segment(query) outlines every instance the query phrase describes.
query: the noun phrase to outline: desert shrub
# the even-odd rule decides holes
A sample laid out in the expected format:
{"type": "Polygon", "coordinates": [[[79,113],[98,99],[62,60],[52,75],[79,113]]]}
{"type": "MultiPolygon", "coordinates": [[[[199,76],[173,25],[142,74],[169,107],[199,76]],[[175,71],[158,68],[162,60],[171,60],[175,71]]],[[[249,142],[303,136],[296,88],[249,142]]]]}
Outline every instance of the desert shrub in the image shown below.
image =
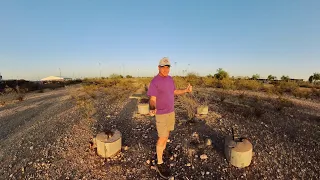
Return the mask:
{"type": "Polygon", "coordinates": [[[108,77],[114,79],[118,79],[121,78],[119,79],[123,78],[123,76],[118,74],[112,74],[108,77]]]}
{"type": "Polygon", "coordinates": [[[214,75],[215,78],[221,80],[227,78],[229,78],[229,76],[228,72],[227,72],[221,68],[219,68],[218,70],[217,68],[217,73],[215,74],[214,75]]]}
{"type": "Polygon", "coordinates": [[[270,95],[271,94],[273,94],[275,90],[273,85],[262,85],[261,89],[264,93],[265,92],[270,95]]]}
{"type": "Polygon", "coordinates": [[[82,114],[84,118],[89,118],[95,113],[95,109],[92,101],[90,98],[91,97],[85,96],[79,96],[75,97],[76,99],[76,104],[82,114]]]}
{"type": "Polygon", "coordinates": [[[127,90],[131,90],[135,89],[133,82],[131,79],[122,79],[114,86],[117,87],[127,90]]]}
{"type": "Polygon", "coordinates": [[[175,83],[176,89],[185,89],[187,87],[188,83],[183,77],[175,77],[173,78],[175,83]]]}
{"type": "Polygon", "coordinates": [[[216,87],[216,86],[218,82],[219,81],[215,78],[209,77],[204,77],[203,80],[203,86],[208,87],[216,87]]]}
{"type": "Polygon", "coordinates": [[[305,82],[300,82],[298,83],[299,87],[309,88],[313,88],[314,86],[314,84],[313,83],[305,82]]]}
{"type": "Polygon", "coordinates": [[[25,97],[25,95],[23,94],[19,94],[16,99],[19,101],[23,101],[25,97]]]}
{"type": "Polygon", "coordinates": [[[248,80],[244,79],[241,79],[237,80],[235,84],[236,84],[237,89],[244,90],[260,90],[258,89],[262,88],[262,84],[259,82],[255,80],[248,80]]]}
{"type": "Polygon", "coordinates": [[[185,79],[187,82],[194,86],[202,86],[203,84],[202,78],[197,75],[196,73],[188,73],[185,79]]]}
{"type": "Polygon", "coordinates": [[[187,94],[179,96],[178,97],[178,98],[181,103],[182,107],[186,110],[186,114],[189,120],[193,119],[195,117],[196,109],[199,105],[195,99],[191,96],[190,96],[187,94]]]}
{"type": "Polygon", "coordinates": [[[308,89],[297,88],[291,93],[296,97],[301,98],[305,98],[307,99],[311,97],[312,93],[312,91],[308,89]]]}
{"type": "Polygon", "coordinates": [[[313,94],[311,95],[317,98],[320,98],[320,90],[316,89],[317,88],[312,88],[311,94],[313,94]]]}
{"type": "Polygon", "coordinates": [[[280,82],[279,87],[281,92],[284,93],[282,92],[290,93],[294,92],[299,86],[298,85],[296,82],[289,82],[291,81],[287,82],[284,81],[280,82]]]}
{"type": "Polygon", "coordinates": [[[235,89],[234,83],[232,79],[228,78],[223,78],[225,79],[219,80],[218,84],[218,88],[229,89],[235,89]]]}
{"type": "Polygon", "coordinates": [[[294,105],[292,101],[286,98],[284,98],[280,96],[279,96],[276,101],[275,104],[276,110],[280,111],[281,110],[284,108],[289,107],[293,107],[294,105]]]}
{"type": "Polygon", "coordinates": [[[135,78],[135,80],[138,84],[145,85],[149,85],[150,81],[151,83],[152,77],[148,77],[146,78],[135,78]]]}
{"type": "Polygon", "coordinates": [[[126,78],[134,78],[130,75],[126,75],[126,78]]]}

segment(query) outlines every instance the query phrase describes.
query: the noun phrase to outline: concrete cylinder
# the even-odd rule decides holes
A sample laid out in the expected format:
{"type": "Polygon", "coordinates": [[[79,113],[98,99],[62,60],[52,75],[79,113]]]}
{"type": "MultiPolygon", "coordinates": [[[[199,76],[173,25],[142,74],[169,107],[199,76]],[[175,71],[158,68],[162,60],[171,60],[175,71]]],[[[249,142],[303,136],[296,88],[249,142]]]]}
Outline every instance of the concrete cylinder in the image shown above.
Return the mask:
{"type": "Polygon", "coordinates": [[[122,136],[119,130],[114,130],[112,136],[111,136],[103,132],[98,134],[95,139],[97,148],[97,154],[102,157],[104,158],[111,157],[118,153],[121,149],[122,143],[122,136]]]}
{"type": "Polygon", "coordinates": [[[149,104],[138,104],[138,113],[141,114],[149,114],[149,104]]]}
{"type": "Polygon", "coordinates": [[[252,151],[253,147],[251,143],[246,139],[241,139],[241,138],[233,140],[234,139],[230,136],[227,136],[225,139],[225,154],[226,158],[233,166],[241,168],[249,166],[251,162],[252,158],[252,151]]]}
{"type": "Polygon", "coordinates": [[[208,113],[208,106],[202,105],[198,107],[197,110],[197,114],[200,115],[207,115],[208,113]]]}

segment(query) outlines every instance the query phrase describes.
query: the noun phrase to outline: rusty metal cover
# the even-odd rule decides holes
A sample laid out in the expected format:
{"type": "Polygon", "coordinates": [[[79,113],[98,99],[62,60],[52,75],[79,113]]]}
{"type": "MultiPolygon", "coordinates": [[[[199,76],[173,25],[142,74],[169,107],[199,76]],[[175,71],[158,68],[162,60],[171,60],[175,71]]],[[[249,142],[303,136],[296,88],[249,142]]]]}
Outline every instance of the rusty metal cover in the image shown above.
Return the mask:
{"type": "Polygon", "coordinates": [[[252,145],[247,139],[243,139],[243,141],[241,142],[237,142],[235,147],[233,149],[234,151],[241,152],[246,152],[252,150],[252,145]]]}
{"type": "Polygon", "coordinates": [[[105,142],[104,143],[108,141],[108,139],[109,139],[107,134],[104,132],[97,134],[96,139],[97,140],[101,142],[105,142]]]}

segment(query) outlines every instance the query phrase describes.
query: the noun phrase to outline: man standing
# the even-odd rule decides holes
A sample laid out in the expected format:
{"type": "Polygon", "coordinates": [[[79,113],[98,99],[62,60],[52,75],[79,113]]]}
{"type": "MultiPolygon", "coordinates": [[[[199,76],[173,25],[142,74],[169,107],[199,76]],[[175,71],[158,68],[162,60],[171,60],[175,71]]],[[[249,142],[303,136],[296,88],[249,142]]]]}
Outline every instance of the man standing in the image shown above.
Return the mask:
{"type": "Polygon", "coordinates": [[[156,126],[158,134],[158,138],[156,146],[157,158],[157,164],[156,168],[162,178],[168,178],[170,175],[169,167],[165,165],[163,161],[163,152],[166,147],[167,142],[170,132],[170,131],[174,130],[175,121],[174,102],[174,95],[178,95],[183,94],[188,92],[192,92],[192,87],[189,83],[188,88],[181,90],[176,89],[173,79],[169,74],[171,64],[170,63],[169,59],[165,57],[161,59],[158,66],[159,72],[152,80],[149,87],[147,94],[150,98],[150,114],[155,114],[156,120],[156,126]]]}

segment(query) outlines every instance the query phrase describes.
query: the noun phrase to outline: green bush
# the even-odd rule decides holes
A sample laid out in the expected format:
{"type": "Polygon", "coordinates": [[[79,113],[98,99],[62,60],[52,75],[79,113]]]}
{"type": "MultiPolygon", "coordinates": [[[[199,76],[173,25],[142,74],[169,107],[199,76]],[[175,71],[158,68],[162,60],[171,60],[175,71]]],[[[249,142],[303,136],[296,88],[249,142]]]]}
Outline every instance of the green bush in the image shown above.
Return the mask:
{"type": "Polygon", "coordinates": [[[221,80],[220,79],[219,84],[220,88],[227,89],[235,89],[235,86],[233,80],[229,78],[225,78],[221,80]]]}
{"type": "Polygon", "coordinates": [[[240,80],[236,80],[236,84],[235,82],[237,89],[242,90],[258,90],[262,88],[262,83],[259,82],[255,80],[251,80],[239,79],[240,80]]]}

